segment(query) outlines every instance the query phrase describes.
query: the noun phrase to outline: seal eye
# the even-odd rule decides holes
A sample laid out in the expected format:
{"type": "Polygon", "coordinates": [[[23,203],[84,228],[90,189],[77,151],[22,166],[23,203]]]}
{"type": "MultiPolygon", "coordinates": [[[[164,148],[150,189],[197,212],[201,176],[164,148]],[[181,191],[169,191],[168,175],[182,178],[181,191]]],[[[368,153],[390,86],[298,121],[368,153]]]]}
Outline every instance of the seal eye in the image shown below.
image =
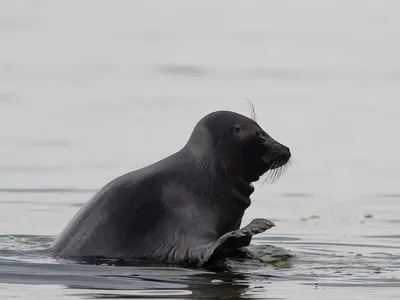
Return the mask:
{"type": "Polygon", "coordinates": [[[257,133],[258,138],[262,139],[260,140],[265,140],[266,136],[263,132],[258,132],[260,133],[257,133]]]}
{"type": "Polygon", "coordinates": [[[241,129],[240,124],[239,126],[238,124],[234,126],[234,130],[236,133],[240,133],[241,129]]]}

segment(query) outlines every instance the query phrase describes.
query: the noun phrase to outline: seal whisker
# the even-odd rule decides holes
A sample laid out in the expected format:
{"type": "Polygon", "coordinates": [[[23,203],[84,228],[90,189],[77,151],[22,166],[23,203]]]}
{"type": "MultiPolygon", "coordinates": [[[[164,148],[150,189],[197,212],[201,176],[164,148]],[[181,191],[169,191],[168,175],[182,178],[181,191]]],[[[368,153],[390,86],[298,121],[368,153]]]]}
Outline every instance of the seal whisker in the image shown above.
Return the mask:
{"type": "Polygon", "coordinates": [[[275,169],[272,169],[269,175],[271,176],[268,177],[268,181],[269,183],[273,183],[273,179],[275,171],[275,169]]]}
{"type": "Polygon", "coordinates": [[[278,178],[282,176],[286,171],[290,165],[290,161],[284,165],[280,166],[279,169],[279,173],[278,178]]]}
{"type": "Polygon", "coordinates": [[[261,186],[261,187],[266,184],[270,175],[270,173],[268,170],[265,177],[266,178],[262,181],[261,186]]]}
{"type": "Polygon", "coordinates": [[[284,166],[280,166],[282,167],[279,167],[278,173],[278,177],[279,179],[282,175],[284,170],[284,166]]]}
{"type": "Polygon", "coordinates": [[[276,168],[276,170],[274,178],[274,182],[277,182],[275,181],[279,178],[280,174],[280,167],[278,168],[276,168]]]}
{"type": "Polygon", "coordinates": [[[251,115],[251,119],[256,122],[257,120],[257,116],[255,110],[255,108],[253,104],[248,97],[245,97],[245,99],[247,103],[249,106],[250,113],[251,115]]]}
{"type": "Polygon", "coordinates": [[[289,166],[290,165],[290,161],[284,165],[281,165],[282,162],[284,158],[279,158],[279,159],[273,162],[270,168],[271,169],[266,172],[266,177],[262,182],[261,186],[262,186],[267,183],[267,182],[272,184],[273,183],[277,181],[284,173],[289,166]]]}
{"type": "MultiPolygon", "coordinates": [[[[286,164],[282,165],[281,165],[279,169],[279,174],[278,178],[280,178],[282,176],[286,169],[286,164]]],[[[281,164],[283,159],[282,157],[281,164]]]]}
{"type": "Polygon", "coordinates": [[[274,173],[272,178],[271,183],[274,183],[277,177],[278,171],[277,165],[278,167],[279,163],[280,165],[281,159],[278,159],[275,164],[274,169],[274,173]]]}
{"type": "Polygon", "coordinates": [[[275,162],[271,165],[271,169],[267,171],[266,176],[266,180],[265,178],[264,183],[266,183],[271,177],[273,173],[273,169],[275,164],[275,162]]]}
{"type": "Polygon", "coordinates": [[[274,168],[278,165],[278,161],[274,161],[271,166],[270,168],[271,169],[267,171],[267,175],[262,185],[263,185],[267,182],[273,183],[275,171],[276,169],[274,168]]]}
{"type": "MultiPolygon", "coordinates": [[[[274,171],[274,175],[272,179],[271,183],[274,183],[278,177],[279,168],[275,168],[274,171]]],[[[279,165],[279,163],[276,164],[279,165]]]]}

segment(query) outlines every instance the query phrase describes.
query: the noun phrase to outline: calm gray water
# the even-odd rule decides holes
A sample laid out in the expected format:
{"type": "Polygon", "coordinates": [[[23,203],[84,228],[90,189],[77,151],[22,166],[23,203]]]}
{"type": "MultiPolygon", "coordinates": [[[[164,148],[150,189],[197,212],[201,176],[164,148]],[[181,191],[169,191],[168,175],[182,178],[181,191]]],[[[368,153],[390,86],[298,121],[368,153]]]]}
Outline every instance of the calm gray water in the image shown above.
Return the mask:
{"type": "Polygon", "coordinates": [[[399,1],[184,1],[32,1],[0,0],[0,299],[141,299],[215,299],[219,298],[288,299],[398,299],[400,292],[400,191],[399,183],[400,43],[399,1]],[[252,241],[266,258],[265,263],[233,262],[229,273],[171,268],[97,266],[81,265],[51,258],[45,250],[78,209],[98,189],[114,177],[158,160],[183,147],[197,120],[213,110],[226,109],[248,114],[244,97],[250,98],[256,107],[259,123],[275,138],[291,148],[294,160],[286,173],[273,185],[258,185],[244,223],[256,217],[270,218],[278,225],[252,241]],[[294,256],[285,259],[285,252],[294,256]]]}

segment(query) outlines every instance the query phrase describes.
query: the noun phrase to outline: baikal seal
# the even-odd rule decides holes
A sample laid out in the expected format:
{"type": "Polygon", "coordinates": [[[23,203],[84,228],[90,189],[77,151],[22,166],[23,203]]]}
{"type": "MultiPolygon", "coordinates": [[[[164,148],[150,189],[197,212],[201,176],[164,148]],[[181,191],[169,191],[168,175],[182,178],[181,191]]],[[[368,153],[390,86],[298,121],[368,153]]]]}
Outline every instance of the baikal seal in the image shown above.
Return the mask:
{"type": "Polygon", "coordinates": [[[116,178],[100,189],[77,213],[51,245],[52,252],[59,257],[75,259],[86,259],[95,258],[139,262],[201,266],[215,258],[227,257],[244,253],[253,236],[269,229],[275,225],[267,219],[255,219],[245,226],[241,225],[243,214],[251,203],[250,196],[254,191],[253,183],[266,173],[282,169],[292,157],[289,148],[278,142],[262,129],[254,119],[231,111],[216,111],[205,116],[196,125],[186,144],[177,152],[159,161],[116,178]]]}

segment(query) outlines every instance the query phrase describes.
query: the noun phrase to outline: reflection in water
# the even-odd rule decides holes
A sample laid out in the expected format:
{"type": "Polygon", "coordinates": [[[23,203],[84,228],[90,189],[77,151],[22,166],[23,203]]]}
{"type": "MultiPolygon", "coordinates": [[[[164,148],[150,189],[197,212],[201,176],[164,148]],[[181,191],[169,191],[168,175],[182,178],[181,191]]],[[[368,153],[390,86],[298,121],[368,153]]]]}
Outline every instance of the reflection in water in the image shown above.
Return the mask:
{"type": "Polygon", "coordinates": [[[240,258],[230,259],[200,269],[160,266],[119,266],[103,264],[94,265],[78,263],[63,259],[55,259],[47,250],[54,237],[21,235],[6,235],[0,237],[0,283],[26,284],[30,285],[57,284],[69,288],[71,295],[95,298],[118,298],[122,299],[155,298],[184,298],[189,296],[194,299],[247,298],[256,298],[265,293],[269,286],[283,282],[298,282],[304,285],[332,287],[339,286],[343,287],[352,286],[399,287],[400,283],[399,273],[400,265],[399,247],[388,247],[377,245],[335,243],[331,242],[315,243],[298,239],[282,238],[279,244],[296,246],[294,254],[283,247],[270,246],[265,243],[273,243],[273,238],[259,238],[248,248],[257,259],[240,258]],[[360,249],[372,249],[371,254],[363,254],[349,250],[360,249]],[[376,252],[375,248],[388,251],[395,248],[398,254],[391,254],[387,252],[376,252]],[[340,249],[349,249],[346,254],[340,249]]]}
{"type": "MultiPolygon", "coordinates": [[[[6,283],[30,285],[39,285],[48,284],[68,287],[68,294],[85,298],[156,299],[184,299],[188,297],[196,299],[245,298],[264,298],[268,289],[278,284],[296,282],[302,285],[333,287],[359,286],[400,287],[400,264],[399,247],[389,245],[346,243],[327,241],[316,242],[299,238],[262,236],[254,239],[254,243],[249,248],[255,259],[241,258],[229,259],[198,269],[162,266],[131,266],[100,263],[96,265],[79,263],[68,260],[55,258],[47,251],[54,237],[21,235],[2,235],[0,239],[0,283],[6,283]],[[358,252],[354,252],[355,249],[362,249],[362,253],[358,252]],[[293,252],[288,250],[287,247],[293,248],[293,252]],[[398,254],[390,253],[393,249],[398,254]],[[280,246],[270,245],[276,243],[280,246]]],[[[386,238],[399,238],[395,235],[386,238]]],[[[366,238],[376,238],[372,236],[366,238]]]]}
{"type": "MultiPolygon", "coordinates": [[[[27,284],[32,285],[41,284],[60,284],[74,291],[73,294],[98,298],[107,298],[111,297],[122,298],[152,298],[184,297],[188,295],[198,299],[215,299],[226,297],[240,298],[250,287],[255,282],[260,281],[261,285],[266,283],[271,277],[276,279],[276,275],[269,275],[270,266],[255,259],[247,259],[241,258],[221,261],[216,265],[211,265],[201,269],[190,269],[177,267],[127,266],[122,265],[118,266],[104,264],[83,264],[63,259],[55,259],[47,249],[55,237],[18,235],[13,236],[7,235],[0,237],[0,283],[27,284]]],[[[279,251],[285,251],[281,248],[266,246],[253,246],[251,251],[256,255],[270,256],[276,267],[279,257],[279,251]]],[[[283,260],[287,260],[287,253],[282,253],[283,260]]]]}
{"type": "MultiPolygon", "coordinates": [[[[185,298],[190,295],[190,299],[221,299],[225,298],[234,299],[240,299],[246,292],[249,287],[250,278],[249,277],[237,274],[220,274],[206,275],[208,274],[191,276],[184,279],[179,279],[179,283],[186,284],[186,288],[174,288],[167,289],[157,288],[157,284],[146,289],[132,289],[128,291],[117,291],[112,289],[108,290],[94,290],[89,287],[81,287],[87,291],[78,293],[76,295],[87,296],[100,299],[109,298],[127,299],[148,298],[152,299],[157,298],[161,299],[172,298],[176,299],[185,298]]],[[[157,283],[156,279],[149,278],[149,283],[157,283]]],[[[69,288],[75,289],[77,287],[69,286],[69,288]]]]}

